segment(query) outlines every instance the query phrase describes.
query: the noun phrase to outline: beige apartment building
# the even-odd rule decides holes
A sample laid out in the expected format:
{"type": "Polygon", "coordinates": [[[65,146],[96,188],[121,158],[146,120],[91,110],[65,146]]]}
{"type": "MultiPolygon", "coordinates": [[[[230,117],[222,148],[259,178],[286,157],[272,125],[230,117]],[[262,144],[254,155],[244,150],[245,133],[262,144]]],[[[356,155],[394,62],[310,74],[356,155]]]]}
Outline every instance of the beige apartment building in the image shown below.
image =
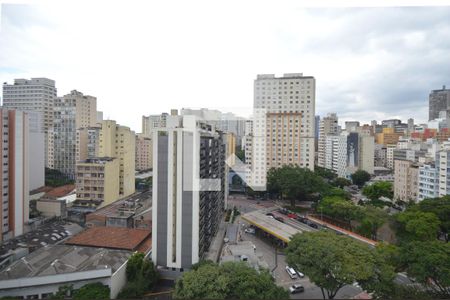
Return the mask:
{"type": "Polygon", "coordinates": [[[106,157],[99,157],[97,158],[89,158],[84,161],[78,162],[76,167],[77,177],[76,181],[77,199],[76,201],[78,205],[99,208],[107,205],[119,199],[120,197],[119,191],[120,187],[119,178],[119,167],[120,161],[118,158],[106,157]]]}
{"type": "Polygon", "coordinates": [[[315,147],[315,79],[311,76],[304,76],[300,73],[289,73],[277,78],[272,74],[259,74],[254,82],[254,111],[253,132],[251,138],[251,157],[246,157],[247,173],[247,181],[255,190],[266,190],[266,173],[272,167],[278,167],[291,163],[314,171],[315,147]]]}
{"type": "Polygon", "coordinates": [[[394,199],[403,201],[416,200],[418,196],[418,184],[419,166],[414,163],[415,162],[404,160],[395,160],[394,165],[395,165],[394,178],[394,199]]]}
{"type": "Polygon", "coordinates": [[[85,160],[89,158],[98,157],[99,155],[99,139],[101,128],[100,126],[96,127],[89,127],[81,128],[77,129],[76,142],[76,162],[85,160]]]}
{"type": "Polygon", "coordinates": [[[97,121],[97,101],[95,97],[89,96],[75,90],[64,96],[56,98],[54,105],[54,118],[53,123],[54,147],[53,152],[54,168],[62,172],[69,178],[75,178],[75,168],[77,148],[77,129],[87,127],[94,126],[97,121]]]}
{"type": "Polygon", "coordinates": [[[99,137],[99,157],[113,157],[119,159],[119,194],[123,197],[131,195],[135,192],[135,135],[133,131],[131,131],[129,127],[122,126],[111,120],[103,120],[99,137]]]}
{"type": "Polygon", "coordinates": [[[148,137],[141,133],[140,134],[136,134],[135,159],[135,167],[137,171],[142,171],[152,169],[152,142],[151,138],[148,137]]]}
{"type": "Polygon", "coordinates": [[[235,156],[236,154],[236,135],[233,133],[226,133],[225,135],[226,149],[226,156],[225,158],[229,166],[230,167],[234,166],[236,162],[235,156]]]}

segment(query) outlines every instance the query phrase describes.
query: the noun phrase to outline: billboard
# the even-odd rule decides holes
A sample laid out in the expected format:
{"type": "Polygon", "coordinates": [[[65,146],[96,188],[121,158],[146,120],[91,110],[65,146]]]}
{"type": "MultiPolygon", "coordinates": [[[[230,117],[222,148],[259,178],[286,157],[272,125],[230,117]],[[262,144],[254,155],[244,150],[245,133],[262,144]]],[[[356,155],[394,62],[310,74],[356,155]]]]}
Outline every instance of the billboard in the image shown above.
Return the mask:
{"type": "Polygon", "coordinates": [[[349,167],[353,167],[357,168],[358,167],[359,155],[359,134],[355,132],[352,132],[348,134],[347,139],[347,166],[349,167]]]}

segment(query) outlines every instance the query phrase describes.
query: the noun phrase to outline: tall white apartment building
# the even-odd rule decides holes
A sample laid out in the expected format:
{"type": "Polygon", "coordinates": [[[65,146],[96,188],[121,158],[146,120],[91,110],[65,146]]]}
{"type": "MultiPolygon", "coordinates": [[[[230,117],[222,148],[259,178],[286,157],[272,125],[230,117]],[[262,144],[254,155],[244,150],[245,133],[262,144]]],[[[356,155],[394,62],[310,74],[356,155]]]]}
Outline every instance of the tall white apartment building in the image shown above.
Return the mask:
{"type": "Polygon", "coordinates": [[[325,147],[327,135],[338,135],[339,133],[338,117],[337,117],[336,113],[330,113],[321,119],[319,125],[319,129],[318,152],[318,166],[325,167],[326,162],[325,161],[325,147]]]}
{"type": "Polygon", "coordinates": [[[315,108],[315,79],[311,76],[304,76],[300,73],[291,73],[278,77],[272,74],[258,75],[254,83],[254,113],[252,151],[252,155],[247,166],[250,176],[247,181],[255,190],[266,190],[266,175],[269,168],[292,164],[314,170],[315,108]]]}
{"type": "Polygon", "coordinates": [[[0,152],[2,163],[0,166],[0,177],[1,181],[0,188],[0,243],[5,240],[15,237],[24,233],[24,226],[29,220],[29,170],[31,155],[29,147],[29,123],[27,113],[22,112],[15,110],[0,108],[0,135],[2,136],[1,143],[0,152]]]}
{"type": "Polygon", "coordinates": [[[54,106],[54,151],[53,157],[54,161],[54,168],[62,172],[69,178],[75,179],[76,148],[77,129],[87,127],[94,126],[97,122],[97,101],[95,97],[89,96],[75,90],[64,96],[56,98],[54,106]]]}
{"type": "MultiPolygon", "coordinates": [[[[47,78],[31,78],[30,80],[24,79],[15,79],[13,84],[3,83],[3,107],[6,109],[15,109],[26,112],[35,112],[39,114],[39,126],[35,131],[44,133],[44,138],[48,139],[48,132],[53,126],[53,108],[54,100],[57,96],[57,90],[55,86],[55,81],[47,78]]],[[[45,166],[49,166],[48,161],[48,143],[44,141],[45,149],[45,166]]]]}
{"type": "Polygon", "coordinates": [[[324,156],[323,159],[323,167],[332,170],[340,177],[346,177],[347,173],[347,137],[344,133],[340,135],[328,135],[324,137],[325,142],[323,145],[324,156]]]}
{"type": "Polygon", "coordinates": [[[418,202],[428,198],[434,198],[439,197],[439,173],[436,167],[436,163],[428,163],[430,164],[425,164],[419,167],[418,182],[418,202]]]}
{"type": "Polygon", "coordinates": [[[152,133],[155,128],[162,128],[166,126],[166,120],[169,115],[170,114],[165,113],[161,113],[163,114],[157,115],[142,116],[142,133],[144,136],[152,138],[152,133]]]}
{"type": "Polygon", "coordinates": [[[225,145],[222,133],[215,130],[214,125],[198,121],[195,116],[168,116],[166,127],[157,129],[153,133],[153,192],[152,225],[152,260],[156,265],[176,269],[188,269],[203,258],[210,246],[211,242],[219,227],[225,206],[225,145]]]}
{"type": "Polygon", "coordinates": [[[390,169],[394,169],[394,151],[396,148],[396,144],[390,144],[386,145],[386,167],[390,169]]]}

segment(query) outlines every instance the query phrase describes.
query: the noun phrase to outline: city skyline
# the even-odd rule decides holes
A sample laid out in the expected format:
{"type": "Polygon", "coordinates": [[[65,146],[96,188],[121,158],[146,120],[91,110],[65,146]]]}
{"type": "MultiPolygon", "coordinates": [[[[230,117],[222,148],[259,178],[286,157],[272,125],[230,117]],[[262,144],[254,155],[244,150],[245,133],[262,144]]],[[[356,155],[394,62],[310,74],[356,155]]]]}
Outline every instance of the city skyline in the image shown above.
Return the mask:
{"type": "Polygon", "coordinates": [[[108,14],[99,14],[103,6],[96,4],[75,6],[42,1],[39,5],[3,4],[0,39],[0,76],[1,82],[12,83],[15,78],[46,77],[55,80],[59,97],[75,89],[98,98],[99,110],[105,111],[105,119],[114,119],[140,133],[140,117],[186,107],[209,107],[247,117],[252,113],[252,86],[257,74],[296,72],[314,76],[317,81],[317,115],[325,115],[329,112],[338,112],[340,123],[357,118],[366,124],[373,120],[413,117],[418,124],[427,121],[427,106],[429,92],[450,83],[446,81],[450,74],[441,64],[449,58],[448,43],[443,43],[450,31],[450,26],[446,24],[450,11],[447,7],[393,8],[304,8],[290,2],[275,8],[262,3],[258,5],[258,14],[254,13],[252,3],[240,4],[238,12],[234,8],[196,2],[192,5],[180,4],[180,10],[167,15],[171,3],[145,7],[140,2],[126,7],[112,4],[108,6],[108,14]],[[210,12],[207,16],[195,12],[200,3],[210,12]],[[83,15],[83,22],[74,22],[65,16],[70,15],[83,15]],[[124,101],[128,110],[122,110],[124,101]],[[231,14],[234,22],[228,21],[231,14]]]}

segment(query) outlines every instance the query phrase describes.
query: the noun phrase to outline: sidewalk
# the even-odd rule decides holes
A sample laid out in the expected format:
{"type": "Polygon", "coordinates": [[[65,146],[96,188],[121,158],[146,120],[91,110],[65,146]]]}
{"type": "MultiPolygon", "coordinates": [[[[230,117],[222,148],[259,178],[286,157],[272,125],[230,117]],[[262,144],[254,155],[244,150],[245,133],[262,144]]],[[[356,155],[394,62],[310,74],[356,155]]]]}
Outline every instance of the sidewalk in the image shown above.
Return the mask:
{"type": "Polygon", "coordinates": [[[217,233],[212,242],[208,252],[206,253],[205,258],[206,260],[210,260],[217,263],[219,260],[223,245],[226,231],[226,223],[222,220],[219,225],[219,228],[217,233]]]}

